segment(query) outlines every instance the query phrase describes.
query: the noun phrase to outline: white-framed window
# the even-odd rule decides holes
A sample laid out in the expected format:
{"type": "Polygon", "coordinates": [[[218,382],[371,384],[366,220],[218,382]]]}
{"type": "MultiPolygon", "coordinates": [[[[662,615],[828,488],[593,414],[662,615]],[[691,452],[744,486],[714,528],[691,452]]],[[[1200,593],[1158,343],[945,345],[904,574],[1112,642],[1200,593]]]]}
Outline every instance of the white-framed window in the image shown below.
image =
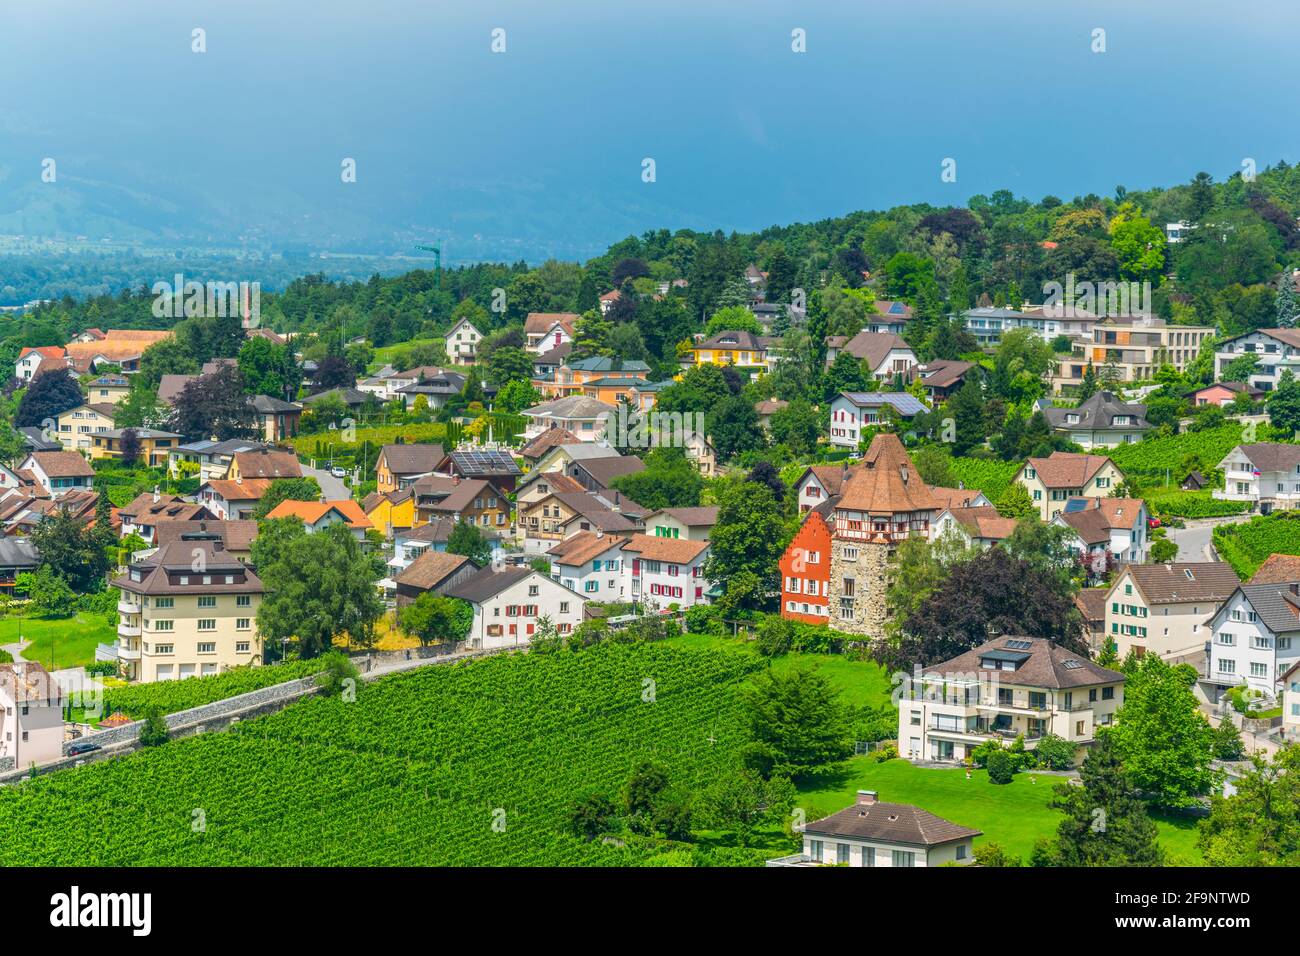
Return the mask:
{"type": "Polygon", "coordinates": [[[237,618],[236,623],[236,630],[250,630],[251,619],[247,618],[237,618]]]}
{"type": "Polygon", "coordinates": [[[197,622],[197,630],[202,631],[212,631],[216,630],[216,619],[199,619],[197,622]]]}
{"type": "Polygon", "coordinates": [[[206,654],[215,653],[216,649],[215,642],[201,642],[197,644],[199,654],[206,654]]]}
{"type": "Polygon", "coordinates": [[[198,608],[216,608],[216,597],[213,595],[200,595],[197,600],[198,600],[198,608]]]}

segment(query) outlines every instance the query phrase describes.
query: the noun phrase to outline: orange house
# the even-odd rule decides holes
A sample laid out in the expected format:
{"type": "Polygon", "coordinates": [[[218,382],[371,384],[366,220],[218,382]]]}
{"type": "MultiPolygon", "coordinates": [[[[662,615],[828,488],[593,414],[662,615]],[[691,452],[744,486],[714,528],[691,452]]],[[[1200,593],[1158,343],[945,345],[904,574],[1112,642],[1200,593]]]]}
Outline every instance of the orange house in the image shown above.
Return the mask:
{"type": "Polygon", "coordinates": [[[781,599],[781,613],[783,617],[812,624],[827,624],[830,618],[828,594],[831,570],[832,534],[823,512],[824,505],[810,510],[779,562],[782,580],[781,599]]]}

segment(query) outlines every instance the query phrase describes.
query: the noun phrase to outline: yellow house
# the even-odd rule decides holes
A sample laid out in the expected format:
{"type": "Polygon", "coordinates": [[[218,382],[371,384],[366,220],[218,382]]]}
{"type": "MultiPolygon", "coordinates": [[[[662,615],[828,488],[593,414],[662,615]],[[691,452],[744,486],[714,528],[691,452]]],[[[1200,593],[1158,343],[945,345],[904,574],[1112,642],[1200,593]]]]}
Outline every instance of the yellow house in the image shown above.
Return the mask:
{"type": "Polygon", "coordinates": [[[743,370],[762,371],[770,370],[773,357],[771,351],[778,339],[756,335],[745,331],[723,331],[692,346],[694,365],[731,365],[743,370]]]}
{"type": "Polygon", "coordinates": [[[126,377],[119,375],[104,375],[92,381],[86,385],[87,400],[91,403],[100,404],[118,404],[126,398],[130,391],[130,383],[126,377]]]}
{"type": "Polygon", "coordinates": [[[1025,487],[1044,521],[1049,521],[1064,510],[1066,502],[1073,497],[1112,497],[1125,477],[1108,456],[1073,453],[1055,452],[1047,458],[1028,458],[1013,480],[1025,487]]]}
{"type": "Polygon", "coordinates": [[[386,537],[391,537],[395,532],[412,528],[427,523],[416,512],[413,490],[409,487],[401,490],[386,493],[374,492],[362,501],[362,509],[375,528],[383,532],[386,537]]]}
{"type": "MultiPolygon", "coordinates": [[[[148,428],[133,429],[138,440],[138,459],[151,467],[167,467],[170,453],[183,438],[180,434],[148,428]]],[[[122,437],[124,432],[132,429],[115,429],[111,431],[93,434],[90,457],[94,459],[122,457],[122,437]]]]}
{"type": "Polygon", "coordinates": [[[77,406],[62,413],[57,417],[58,438],[64,449],[89,454],[93,447],[93,434],[108,432],[114,430],[114,417],[116,413],[116,406],[110,403],[94,403],[77,406]]]}

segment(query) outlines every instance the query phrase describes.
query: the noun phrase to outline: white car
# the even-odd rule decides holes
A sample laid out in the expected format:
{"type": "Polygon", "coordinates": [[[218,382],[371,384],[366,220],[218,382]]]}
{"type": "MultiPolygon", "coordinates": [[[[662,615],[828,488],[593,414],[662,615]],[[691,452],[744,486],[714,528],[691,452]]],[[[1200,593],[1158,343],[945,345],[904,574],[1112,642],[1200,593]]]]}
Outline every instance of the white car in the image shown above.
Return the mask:
{"type": "Polygon", "coordinates": [[[330,469],[330,473],[332,477],[340,479],[346,478],[348,473],[343,467],[335,466],[330,469]]]}

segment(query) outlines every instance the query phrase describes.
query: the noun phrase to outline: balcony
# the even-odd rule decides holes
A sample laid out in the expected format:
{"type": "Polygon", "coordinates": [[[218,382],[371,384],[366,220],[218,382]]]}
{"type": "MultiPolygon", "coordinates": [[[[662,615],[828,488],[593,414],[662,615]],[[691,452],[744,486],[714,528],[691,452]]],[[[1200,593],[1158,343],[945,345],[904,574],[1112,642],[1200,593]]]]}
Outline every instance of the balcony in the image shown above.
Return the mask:
{"type": "Polygon", "coordinates": [[[117,629],[117,634],[121,637],[139,637],[141,634],[141,626],[138,624],[130,624],[125,621],[119,621],[117,629]]]}
{"type": "Polygon", "coordinates": [[[141,656],[141,650],[138,643],[133,646],[125,641],[119,641],[116,647],[117,655],[118,659],[124,661],[138,661],[141,656]]]}
{"type": "Polygon", "coordinates": [[[141,613],[141,607],[138,601],[129,599],[124,596],[118,600],[117,611],[122,614],[137,614],[141,613]]]}

